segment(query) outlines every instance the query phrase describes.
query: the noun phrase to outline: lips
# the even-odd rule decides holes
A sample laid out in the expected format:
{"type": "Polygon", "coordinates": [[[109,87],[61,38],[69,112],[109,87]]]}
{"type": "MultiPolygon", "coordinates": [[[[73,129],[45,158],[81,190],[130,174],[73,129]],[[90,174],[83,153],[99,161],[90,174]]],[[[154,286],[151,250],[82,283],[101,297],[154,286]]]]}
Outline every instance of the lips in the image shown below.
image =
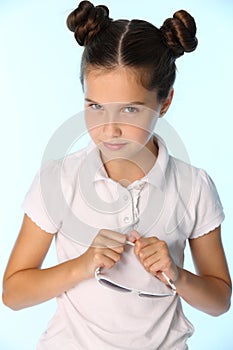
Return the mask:
{"type": "Polygon", "coordinates": [[[126,146],[127,143],[113,143],[103,142],[103,144],[107,149],[115,151],[113,150],[120,150],[125,146],[126,146]]]}

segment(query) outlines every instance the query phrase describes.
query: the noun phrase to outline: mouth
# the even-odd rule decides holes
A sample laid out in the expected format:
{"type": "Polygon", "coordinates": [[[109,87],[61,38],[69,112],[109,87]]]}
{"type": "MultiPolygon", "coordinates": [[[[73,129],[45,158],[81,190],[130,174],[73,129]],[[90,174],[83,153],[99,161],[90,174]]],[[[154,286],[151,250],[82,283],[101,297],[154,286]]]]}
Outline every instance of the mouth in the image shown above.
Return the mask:
{"type": "Polygon", "coordinates": [[[103,142],[104,147],[108,148],[107,149],[115,151],[120,150],[126,146],[128,144],[125,142],[119,143],[103,142]]]}

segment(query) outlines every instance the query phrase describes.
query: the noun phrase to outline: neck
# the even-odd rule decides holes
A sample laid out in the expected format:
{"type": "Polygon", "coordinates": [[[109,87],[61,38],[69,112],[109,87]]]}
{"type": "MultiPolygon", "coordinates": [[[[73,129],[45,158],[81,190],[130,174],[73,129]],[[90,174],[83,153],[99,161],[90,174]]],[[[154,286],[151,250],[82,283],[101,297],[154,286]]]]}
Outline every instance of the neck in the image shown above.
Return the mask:
{"type": "Polygon", "coordinates": [[[140,152],[141,153],[134,157],[129,160],[120,158],[107,160],[103,159],[106,171],[109,177],[114,180],[120,183],[126,187],[131,183],[144,177],[145,177],[154,165],[156,161],[158,153],[158,148],[155,142],[151,141],[153,142],[148,143],[140,152]]]}

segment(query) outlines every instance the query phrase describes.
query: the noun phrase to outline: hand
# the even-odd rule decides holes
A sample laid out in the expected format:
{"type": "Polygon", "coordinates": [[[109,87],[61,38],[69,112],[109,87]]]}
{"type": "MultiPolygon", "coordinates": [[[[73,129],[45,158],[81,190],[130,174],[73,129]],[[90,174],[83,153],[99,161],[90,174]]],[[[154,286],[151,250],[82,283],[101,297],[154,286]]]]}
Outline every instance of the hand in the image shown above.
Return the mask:
{"type": "Polygon", "coordinates": [[[120,260],[122,252],[123,252],[126,240],[126,235],[113,231],[105,229],[101,229],[93,241],[91,245],[83,255],[82,258],[87,273],[86,278],[93,278],[95,271],[98,267],[104,267],[110,269],[120,260]]]}
{"type": "Polygon", "coordinates": [[[133,231],[128,239],[135,242],[135,246],[134,250],[136,255],[139,259],[145,269],[153,275],[157,277],[162,281],[167,284],[167,282],[161,273],[164,272],[172,281],[176,282],[179,277],[179,271],[177,267],[171,258],[167,244],[163,241],[155,237],[151,237],[145,238],[141,237],[136,231],[133,231]]]}

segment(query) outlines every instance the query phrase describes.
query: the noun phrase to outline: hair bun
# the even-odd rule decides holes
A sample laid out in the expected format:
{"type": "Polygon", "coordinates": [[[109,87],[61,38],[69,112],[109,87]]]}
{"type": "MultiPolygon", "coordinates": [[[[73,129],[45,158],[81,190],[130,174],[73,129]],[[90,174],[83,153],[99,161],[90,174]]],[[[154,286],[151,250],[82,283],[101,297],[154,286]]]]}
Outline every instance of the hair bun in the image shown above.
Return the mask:
{"type": "Polygon", "coordinates": [[[169,18],[165,21],[160,29],[164,37],[166,45],[173,51],[175,59],[181,56],[186,52],[191,52],[195,50],[197,46],[198,42],[196,35],[196,24],[194,19],[189,13],[184,10],[181,10],[174,13],[173,18],[169,18]]]}
{"type": "Polygon", "coordinates": [[[111,20],[109,17],[109,10],[105,5],[100,5],[95,7],[91,2],[87,1],[82,1],[79,5],[75,10],[71,12],[67,19],[67,26],[73,33],[74,31],[75,38],[79,45],[83,46],[87,46],[90,42],[98,33],[106,28],[111,20]]]}

